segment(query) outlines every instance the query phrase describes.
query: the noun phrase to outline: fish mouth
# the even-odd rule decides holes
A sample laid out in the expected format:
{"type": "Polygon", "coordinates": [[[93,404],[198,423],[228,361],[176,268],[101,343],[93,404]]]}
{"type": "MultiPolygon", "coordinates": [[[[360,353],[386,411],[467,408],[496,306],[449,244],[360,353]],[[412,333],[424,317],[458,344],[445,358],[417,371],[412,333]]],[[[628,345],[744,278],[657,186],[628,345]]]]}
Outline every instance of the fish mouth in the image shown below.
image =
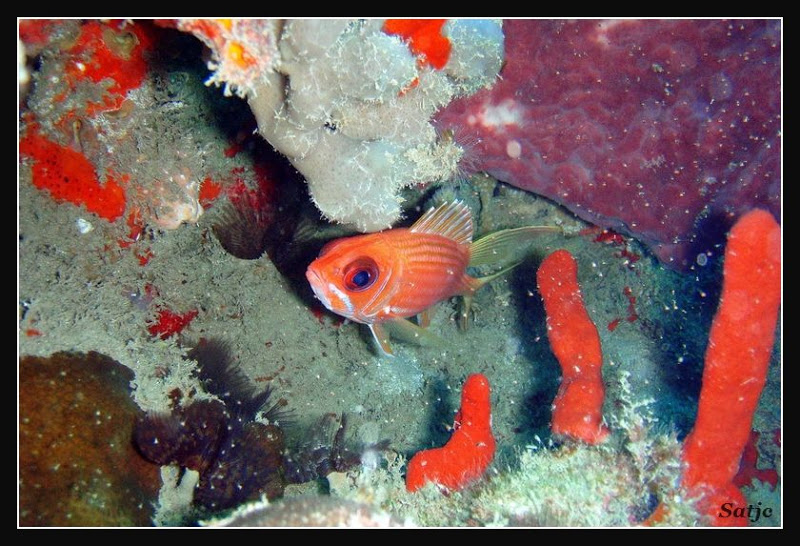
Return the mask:
{"type": "Polygon", "coordinates": [[[321,284],[321,280],[317,271],[309,267],[306,272],[306,277],[309,283],[311,284],[312,288],[317,285],[321,284]]]}
{"type": "Polygon", "coordinates": [[[330,300],[325,296],[324,287],[324,282],[318,272],[311,268],[308,268],[306,272],[306,277],[316,298],[320,301],[329,309],[331,309],[330,300]]]}
{"type": "Polygon", "coordinates": [[[347,294],[338,288],[334,283],[327,281],[318,271],[313,268],[309,267],[306,272],[306,277],[317,299],[329,310],[337,314],[359,322],[363,322],[354,317],[355,313],[353,304],[347,294]]]}

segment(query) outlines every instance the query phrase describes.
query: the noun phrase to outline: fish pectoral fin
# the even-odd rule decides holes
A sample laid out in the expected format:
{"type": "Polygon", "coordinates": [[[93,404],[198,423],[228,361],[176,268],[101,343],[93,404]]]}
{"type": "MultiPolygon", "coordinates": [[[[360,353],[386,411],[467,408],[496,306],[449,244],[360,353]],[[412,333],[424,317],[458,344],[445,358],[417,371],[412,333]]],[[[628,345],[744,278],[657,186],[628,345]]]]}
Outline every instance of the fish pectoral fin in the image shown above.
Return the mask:
{"type": "Polygon", "coordinates": [[[385,322],[369,324],[370,330],[378,346],[381,350],[384,356],[395,357],[389,341],[391,337],[406,342],[422,346],[428,346],[437,344],[441,340],[438,336],[406,319],[400,318],[396,318],[385,322]]]}
{"type": "Polygon", "coordinates": [[[370,330],[378,346],[381,350],[384,356],[395,357],[389,343],[389,334],[383,326],[382,324],[378,323],[369,324],[370,330]]]}
{"type": "Polygon", "coordinates": [[[406,319],[400,318],[395,318],[383,324],[392,337],[402,341],[422,346],[428,346],[437,344],[440,340],[440,338],[428,330],[406,319]]]}

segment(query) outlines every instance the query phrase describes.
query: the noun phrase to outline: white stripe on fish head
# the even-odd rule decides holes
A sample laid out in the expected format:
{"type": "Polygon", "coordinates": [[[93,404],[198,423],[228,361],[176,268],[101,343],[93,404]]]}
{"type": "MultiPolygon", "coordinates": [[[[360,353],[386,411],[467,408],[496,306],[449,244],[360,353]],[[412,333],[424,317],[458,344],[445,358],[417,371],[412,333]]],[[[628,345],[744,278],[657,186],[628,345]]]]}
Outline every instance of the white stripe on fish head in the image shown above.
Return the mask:
{"type": "Polygon", "coordinates": [[[338,289],[334,284],[329,282],[326,284],[320,275],[314,270],[307,271],[307,278],[316,298],[329,310],[347,318],[353,319],[353,305],[348,296],[338,289]]]}
{"type": "Polygon", "coordinates": [[[330,304],[327,307],[337,313],[354,320],[358,320],[359,319],[355,316],[354,307],[348,295],[342,291],[333,283],[328,283],[327,287],[331,294],[336,297],[341,304],[338,309],[333,308],[330,304]]]}

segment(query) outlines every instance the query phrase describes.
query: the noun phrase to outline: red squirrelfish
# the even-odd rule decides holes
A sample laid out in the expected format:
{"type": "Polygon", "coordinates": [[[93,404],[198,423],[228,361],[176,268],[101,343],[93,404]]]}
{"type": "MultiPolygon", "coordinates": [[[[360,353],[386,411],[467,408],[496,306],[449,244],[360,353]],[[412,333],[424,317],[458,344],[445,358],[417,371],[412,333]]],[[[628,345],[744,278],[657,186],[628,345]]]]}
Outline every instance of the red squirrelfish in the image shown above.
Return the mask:
{"type": "Polygon", "coordinates": [[[396,228],[381,232],[344,238],[328,243],[307,269],[306,276],[317,298],[331,311],[359,323],[367,324],[384,355],[392,355],[386,326],[393,326],[392,330],[420,340],[430,336],[424,330],[406,319],[419,314],[423,325],[427,322],[426,310],[438,302],[460,294],[468,304],[474,292],[490,280],[509,270],[514,264],[486,277],[474,278],[467,273],[467,267],[499,263],[533,235],[562,230],[557,227],[526,227],[499,231],[472,243],[473,227],[470,209],[459,200],[427,210],[410,228],[396,228]]]}

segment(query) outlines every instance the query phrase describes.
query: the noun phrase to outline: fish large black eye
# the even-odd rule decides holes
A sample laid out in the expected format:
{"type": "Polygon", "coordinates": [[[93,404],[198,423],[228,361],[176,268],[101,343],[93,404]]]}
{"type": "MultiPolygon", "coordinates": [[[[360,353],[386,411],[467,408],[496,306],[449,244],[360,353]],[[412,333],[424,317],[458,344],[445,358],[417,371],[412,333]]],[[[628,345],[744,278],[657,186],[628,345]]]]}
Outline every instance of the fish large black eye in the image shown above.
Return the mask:
{"type": "Polygon", "coordinates": [[[344,286],[348,291],[357,292],[365,290],[374,284],[379,275],[377,264],[370,258],[363,257],[352,262],[345,268],[344,277],[344,286]]]}

